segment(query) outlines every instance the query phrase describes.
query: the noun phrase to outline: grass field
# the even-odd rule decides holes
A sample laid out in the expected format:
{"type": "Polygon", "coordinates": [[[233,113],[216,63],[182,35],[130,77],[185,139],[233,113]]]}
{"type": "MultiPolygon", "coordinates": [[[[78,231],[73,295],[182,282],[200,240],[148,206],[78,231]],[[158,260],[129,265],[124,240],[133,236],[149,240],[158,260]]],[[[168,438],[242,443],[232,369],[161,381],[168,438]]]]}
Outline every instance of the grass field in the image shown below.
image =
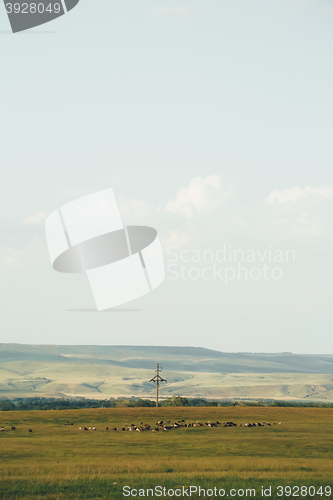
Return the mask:
{"type": "MultiPolygon", "coordinates": [[[[255,488],[257,497],[261,497],[261,487],[273,486],[271,498],[287,498],[285,494],[277,497],[277,486],[315,486],[310,491],[303,489],[303,495],[298,492],[300,498],[330,498],[319,487],[333,486],[333,409],[317,408],[272,408],[238,407],[171,408],[132,408],[55,411],[0,412],[0,424],[7,430],[0,433],[1,464],[0,499],[100,499],[116,499],[124,498],[122,489],[124,485],[137,489],[147,489],[159,485],[167,489],[193,485],[209,488],[224,489],[226,497],[232,488],[245,490],[233,498],[244,498],[247,489],[255,488]],[[142,422],[155,426],[156,421],[169,419],[171,422],[184,419],[188,422],[233,421],[243,427],[216,427],[182,428],[164,432],[137,432],[107,431],[106,427],[122,427],[125,423],[138,425],[142,422]],[[246,428],[243,423],[260,421],[283,423],[269,427],[246,428]],[[96,431],[79,431],[79,427],[97,427],[96,431]],[[9,429],[15,425],[15,432],[9,429]]],[[[199,498],[217,498],[213,493],[199,498]]],[[[192,499],[198,494],[192,493],[192,499]]]]}

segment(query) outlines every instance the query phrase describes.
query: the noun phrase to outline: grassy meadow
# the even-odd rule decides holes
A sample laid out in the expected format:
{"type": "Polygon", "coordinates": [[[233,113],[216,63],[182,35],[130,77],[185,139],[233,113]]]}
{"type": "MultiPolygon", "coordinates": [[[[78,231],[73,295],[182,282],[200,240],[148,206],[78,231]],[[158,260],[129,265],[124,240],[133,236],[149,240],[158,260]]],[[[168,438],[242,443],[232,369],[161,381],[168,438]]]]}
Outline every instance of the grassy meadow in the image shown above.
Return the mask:
{"type": "MultiPolygon", "coordinates": [[[[7,430],[0,433],[0,499],[7,499],[113,499],[124,498],[122,488],[125,485],[138,489],[152,488],[157,485],[172,488],[195,485],[205,488],[224,488],[227,493],[232,488],[256,488],[256,497],[261,497],[261,487],[272,487],[272,498],[276,498],[276,486],[315,486],[315,493],[298,495],[303,498],[329,498],[319,490],[320,485],[333,487],[333,409],[323,408],[208,407],[198,408],[170,407],[166,408],[135,408],[0,412],[0,425],[7,430]],[[201,427],[181,428],[163,432],[124,432],[120,430],[126,424],[154,424],[160,420],[178,421],[183,419],[187,422],[230,421],[237,423],[237,427],[201,427]],[[269,421],[273,426],[246,428],[245,422],[269,421]],[[98,428],[90,431],[79,430],[80,426],[98,428]],[[106,430],[106,427],[119,427],[118,431],[106,430]],[[272,424],[281,421],[281,426],[272,424]],[[12,425],[17,429],[10,431],[12,425]]],[[[237,494],[234,498],[245,497],[237,494]]]]}

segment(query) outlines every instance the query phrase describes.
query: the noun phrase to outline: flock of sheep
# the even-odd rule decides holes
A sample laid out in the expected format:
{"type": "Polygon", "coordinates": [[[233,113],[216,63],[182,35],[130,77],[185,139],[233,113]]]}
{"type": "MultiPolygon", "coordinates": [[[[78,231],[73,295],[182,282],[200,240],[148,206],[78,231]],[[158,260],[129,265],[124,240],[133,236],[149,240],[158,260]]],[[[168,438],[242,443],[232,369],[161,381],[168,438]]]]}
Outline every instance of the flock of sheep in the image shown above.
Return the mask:
{"type": "MultiPolygon", "coordinates": [[[[106,427],[106,431],[127,431],[131,432],[135,431],[138,432],[149,431],[153,432],[164,431],[168,431],[179,428],[200,427],[209,427],[211,428],[219,426],[230,427],[242,427],[244,424],[237,424],[231,421],[217,422],[211,422],[209,421],[204,423],[198,421],[189,423],[185,423],[185,419],[172,423],[168,420],[164,421],[162,420],[158,422],[153,426],[141,422],[140,426],[136,426],[135,424],[125,424],[121,427],[106,427]]],[[[271,427],[272,424],[268,422],[262,421],[263,422],[251,423],[245,423],[243,427],[263,427],[267,426],[271,427]]],[[[79,430],[87,431],[91,430],[95,431],[98,429],[94,426],[92,427],[79,427],[79,430]]],[[[5,428],[0,426],[0,432],[6,431],[5,428]]],[[[274,422],[274,425],[281,425],[282,422],[274,422]]],[[[73,426],[73,423],[65,423],[64,425],[73,426]]],[[[11,430],[15,431],[17,427],[11,426],[11,430]]],[[[33,432],[32,429],[28,429],[29,433],[33,432]]]]}
{"type": "MultiPolygon", "coordinates": [[[[138,432],[149,431],[153,432],[164,431],[168,431],[179,428],[186,427],[184,428],[195,427],[209,427],[211,428],[219,426],[230,427],[242,427],[243,424],[237,424],[231,421],[219,422],[201,422],[197,421],[193,423],[186,423],[184,419],[171,423],[169,419],[164,422],[163,420],[158,422],[153,426],[149,424],[141,422],[140,426],[136,426],[135,424],[125,424],[121,427],[106,427],[106,431],[127,431],[131,432],[135,431],[138,432]]],[[[243,427],[260,427],[271,426],[272,424],[262,421],[264,422],[250,423],[245,423],[243,427]]],[[[94,426],[95,427],[79,427],[79,430],[87,431],[91,430],[95,431],[98,429],[94,426]]],[[[281,425],[282,422],[274,422],[273,426],[274,425],[281,425]]],[[[72,424],[63,424],[66,425],[74,425],[72,424]]]]}
{"type": "MultiPolygon", "coordinates": [[[[4,427],[0,426],[0,432],[5,432],[6,430],[4,427]]],[[[16,427],[15,426],[11,426],[11,429],[9,430],[14,431],[16,430],[16,427]]],[[[28,431],[29,432],[31,432],[29,433],[33,432],[30,428],[28,431]]]]}

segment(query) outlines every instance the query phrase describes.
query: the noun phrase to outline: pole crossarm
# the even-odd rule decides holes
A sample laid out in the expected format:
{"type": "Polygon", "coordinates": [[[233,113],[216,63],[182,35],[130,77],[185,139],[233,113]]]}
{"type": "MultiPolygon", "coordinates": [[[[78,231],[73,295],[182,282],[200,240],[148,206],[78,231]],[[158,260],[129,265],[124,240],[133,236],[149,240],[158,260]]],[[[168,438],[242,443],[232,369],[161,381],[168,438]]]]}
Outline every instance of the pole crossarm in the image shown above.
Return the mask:
{"type": "Polygon", "coordinates": [[[155,375],[152,379],[149,380],[149,382],[156,382],[157,380],[161,382],[166,382],[168,381],[164,379],[160,376],[155,375]]]}

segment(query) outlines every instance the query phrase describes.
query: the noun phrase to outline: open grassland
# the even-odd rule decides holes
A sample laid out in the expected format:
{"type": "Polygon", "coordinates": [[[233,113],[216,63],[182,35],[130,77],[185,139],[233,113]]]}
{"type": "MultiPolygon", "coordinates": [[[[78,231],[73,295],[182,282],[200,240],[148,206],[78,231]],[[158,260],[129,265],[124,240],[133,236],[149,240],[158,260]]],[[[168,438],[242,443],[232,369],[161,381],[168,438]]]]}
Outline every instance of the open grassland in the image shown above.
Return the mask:
{"type": "MultiPolygon", "coordinates": [[[[259,497],[262,486],[273,486],[272,498],[278,498],[273,493],[277,485],[333,486],[333,409],[323,408],[283,408],[219,407],[189,408],[172,407],[168,408],[134,408],[15,412],[0,412],[0,426],[4,426],[7,431],[0,433],[1,468],[0,499],[92,499],[103,498],[114,499],[123,498],[122,487],[127,484],[133,488],[151,488],[159,484],[168,488],[179,486],[199,485],[204,488],[256,488],[259,497]],[[230,421],[237,423],[237,427],[185,427],[166,431],[124,432],[120,429],[126,424],[140,426],[141,422],[154,426],[158,420],[171,420],[171,423],[183,419],[187,422],[230,421]],[[245,422],[270,422],[272,426],[246,428],[245,422]],[[79,431],[79,427],[97,427],[96,431],[79,431]],[[106,430],[106,427],[119,427],[118,431],[106,430]],[[281,421],[281,426],[272,424],[281,421]],[[16,430],[10,431],[11,426],[15,426],[16,430]]],[[[329,498],[315,494],[304,498],[329,498]]]]}

